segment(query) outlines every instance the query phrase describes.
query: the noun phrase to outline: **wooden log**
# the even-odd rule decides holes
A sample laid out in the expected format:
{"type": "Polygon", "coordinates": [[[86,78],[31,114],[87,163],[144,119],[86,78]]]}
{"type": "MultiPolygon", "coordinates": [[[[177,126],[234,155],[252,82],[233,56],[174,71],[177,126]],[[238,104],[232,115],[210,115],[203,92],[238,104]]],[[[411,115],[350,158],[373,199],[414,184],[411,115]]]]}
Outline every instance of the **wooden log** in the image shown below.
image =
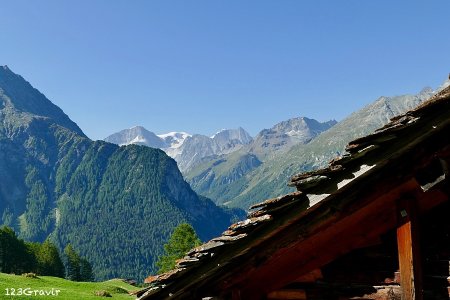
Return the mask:
{"type": "Polygon", "coordinates": [[[422,300],[423,298],[422,274],[420,256],[420,247],[418,235],[417,203],[415,199],[400,199],[397,204],[398,217],[397,238],[400,273],[400,283],[402,291],[402,300],[422,300]]]}

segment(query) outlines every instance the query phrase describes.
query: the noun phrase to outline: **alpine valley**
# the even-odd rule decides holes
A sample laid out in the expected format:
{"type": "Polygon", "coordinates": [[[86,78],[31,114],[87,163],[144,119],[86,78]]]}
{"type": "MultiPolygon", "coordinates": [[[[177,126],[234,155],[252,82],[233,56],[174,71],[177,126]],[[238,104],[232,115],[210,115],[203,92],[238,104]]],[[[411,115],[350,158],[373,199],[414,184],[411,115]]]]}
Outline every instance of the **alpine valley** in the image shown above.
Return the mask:
{"type": "Polygon", "coordinates": [[[403,113],[417,106],[435,93],[449,85],[450,79],[437,89],[425,88],[417,94],[388,97],[383,96],[338,123],[334,120],[322,123],[305,117],[290,119],[279,123],[268,129],[264,129],[253,138],[241,128],[233,130],[223,130],[211,137],[181,133],[170,133],[183,136],[174,152],[167,144],[161,147],[159,143],[149,143],[150,139],[145,139],[146,135],[157,136],[141,127],[124,130],[105,139],[120,144],[127,144],[142,140],[146,146],[162,148],[177,161],[184,176],[194,190],[199,194],[210,198],[218,204],[230,207],[237,207],[247,210],[249,206],[263,200],[293,191],[294,189],[287,186],[290,177],[294,174],[323,167],[333,158],[345,154],[345,146],[352,140],[370,133],[386,124],[392,117],[403,113]],[[119,135],[126,138],[114,140],[119,135]],[[220,142],[216,141],[218,135],[221,135],[220,142]]]}
{"type": "MultiPolygon", "coordinates": [[[[25,240],[41,242],[50,237],[61,250],[69,243],[92,263],[96,279],[102,280],[116,277],[142,279],[155,271],[155,262],[174,227],[183,222],[191,223],[201,239],[206,240],[221,233],[234,220],[243,216],[243,210],[220,208],[207,198],[197,195],[184,180],[174,160],[161,150],[137,145],[120,147],[112,143],[90,140],[66,114],[20,76],[3,66],[0,71],[0,225],[10,226],[25,240]]],[[[144,137],[160,148],[169,143],[175,150],[178,140],[187,137],[175,135],[160,139],[152,136],[144,137]]]]}
{"type": "Polygon", "coordinates": [[[322,167],[331,159],[345,153],[344,147],[349,141],[368,134],[388,122],[390,118],[415,107],[449,84],[448,80],[438,89],[425,88],[417,94],[380,98],[341,121],[321,122],[304,117],[290,119],[263,130],[253,138],[242,128],[222,130],[211,136],[174,132],[158,135],[139,126],[123,130],[108,137],[103,141],[91,141],[66,114],[20,76],[4,65],[0,70],[0,224],[10,226],[25,240],[41,242],[50,238],[61,250],[69,243],[91,262],[97,281],[116,277],[141,279],[156,271],[155,262],[174,227],[185,222],[192,224],[200,238],[205,241],[220,234],[234,221],[241,218],[250,205],[291,191],[286,184],[293,174],[322,167]]]}
{"type": "MultiPolygon", "coordinates": [[[[246,173],[260,166],[263,162],[288,151],[293,145],[309,143],[322,132],[330,128],[338,122],[334,120],[322,123],[305,117],[299,117],[278,123],[271,128],[262,130],[254,139],[243,128],[231,129],[223,129],[210,137],[199,134],[192,135],[184,132],[174,132],[158,135],[140,126],[133,127],[108,136],[105,140],[119,145],[138,144],[161,149],[176,160],[180,169],[186,177],[190,179],[190,183],[196,186],[195,175],[200,171],[203,175],[202,180],[208,182],[202,192],[209,190],[214,186],[221,185],[225,186],[241,177],[246,173]],[[172,138],[167,142],[168,136],[172,138]],[[171,142],[176,139],[176,143],[171,142]]],[[[219,189],[219,193],[210,193],[214,200],[220,199],[223,190],[219,189]]]]}

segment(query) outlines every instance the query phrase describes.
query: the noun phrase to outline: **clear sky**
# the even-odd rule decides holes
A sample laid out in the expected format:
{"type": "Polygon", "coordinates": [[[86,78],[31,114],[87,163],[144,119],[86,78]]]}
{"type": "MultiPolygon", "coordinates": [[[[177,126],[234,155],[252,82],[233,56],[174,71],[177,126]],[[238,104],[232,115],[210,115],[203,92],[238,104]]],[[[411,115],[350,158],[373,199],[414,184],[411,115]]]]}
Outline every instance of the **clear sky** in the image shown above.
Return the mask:
{"type": "Polygon", "coordinates": [[[260,130],[292,117],[305,116],[320,120],[341,119],[379,97],[418,92],[425,86],[438,87],[450,73],[449,0],[417,1],[347,0],[343,1],[257,0],[154,1],[106,0],[40,1],[0,0],[0,64],[21,75],[59,106],[93,139],[101,139],[121,129],[141,125],[154,132],[184,131],[210,135],[222,128],[233,128],[241,126],[254,135],[260,130]]]}

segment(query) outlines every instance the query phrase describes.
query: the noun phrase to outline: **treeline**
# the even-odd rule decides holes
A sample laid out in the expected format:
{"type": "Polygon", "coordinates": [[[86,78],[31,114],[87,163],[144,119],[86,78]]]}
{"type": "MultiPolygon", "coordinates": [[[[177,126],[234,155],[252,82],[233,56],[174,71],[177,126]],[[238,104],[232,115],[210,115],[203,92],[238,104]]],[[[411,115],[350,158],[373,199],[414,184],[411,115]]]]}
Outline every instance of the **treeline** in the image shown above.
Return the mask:
{"type": "Polygon", "coordinates": [[[64,278],[75,281],[94,281],[94,276],[90,263],[76,252],[70,244],[64,249],[63,255],[60,254],[56,246],[48,239],[44,243],[26,242],[18,238],[15,233],[11,228],[5,226],[0,228],[0,272],[5,273],[21,274],[26,273],[33,273],[44,276],[52,276],[64,278]]]}

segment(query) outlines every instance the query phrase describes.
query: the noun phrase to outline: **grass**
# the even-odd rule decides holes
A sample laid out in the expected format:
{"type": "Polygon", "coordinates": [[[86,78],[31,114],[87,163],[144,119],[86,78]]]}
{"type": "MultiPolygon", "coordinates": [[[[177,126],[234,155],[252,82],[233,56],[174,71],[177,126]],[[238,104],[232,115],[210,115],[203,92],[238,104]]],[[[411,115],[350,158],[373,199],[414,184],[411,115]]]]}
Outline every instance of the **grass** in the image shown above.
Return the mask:
{"type": "Polygon", "coordinates": [[[53,299],[64,300],[105,299],[125,299],[132,300],[136,298],[128,294],[129,291],[134,291],[140,289],[126,283],[119,279],[115,279],[103,282],[75,282],[55,277],[43,276],[39,276],[36,278],[28,278],[23,276],[0,273],[0,299],[12,299],[17,300],[28,299],[53,299]],[[108,293],[113,297],[109,298],[94,295],[97,292],[103,291],[108,293]],[[39,291],[45,291],[51,293],[53,288],[53,295],[39,295],[39,291]],[[21,292],[33,293],[30,295],[17,295],[21,292]],[[16,295],[12,296],[13,288],[16,295]],[[56,296],[56,290],[60,290],[57,294],[56,296]],[[38,291],[36,296],[34,291],[38,291]]]}

